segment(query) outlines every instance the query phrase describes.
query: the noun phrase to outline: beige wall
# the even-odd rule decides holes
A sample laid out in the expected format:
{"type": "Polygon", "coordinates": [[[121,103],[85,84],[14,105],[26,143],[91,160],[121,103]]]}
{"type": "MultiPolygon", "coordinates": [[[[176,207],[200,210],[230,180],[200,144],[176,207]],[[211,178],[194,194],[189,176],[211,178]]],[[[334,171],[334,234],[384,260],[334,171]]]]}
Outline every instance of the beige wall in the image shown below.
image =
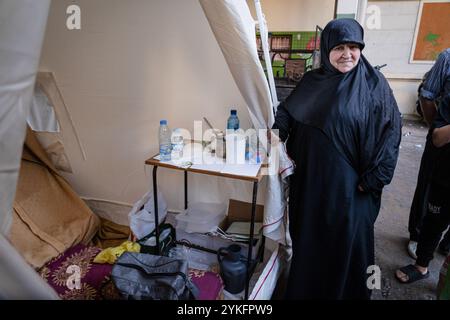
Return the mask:
{"type": "MultiPolygon", "coordinates": [[[[224,127],[230,106],[236,106],[244,129],[249,126],[245,103],[232,79],[231,75],[199,4],[197,0],[94,0],[83,0],[77,1],[81,9],[81,30],[69,31],[66,27],[66,7],[74,1],[66,0],[52,1],[40,66],[40,71],[53,71],[88,159],[84,160],[75,141],[65,141],[67,151],[74,173],[66,176],[80,195],[87,197],[133,203],[145,192],[151,181],[151,169],[144,166],[144,160],[158,152],[157,134],[160,118],[168,119],[170,126],[192,129],[194,120],[201,120],[204,115],[217,127],[224,127]]],[[[211,187],[201,188],[203,178],[192,177],[191,200],[206,197],[211,200],[225,198],[229,196],[246,200],[247,185],[224,182],[231,185],[229,193],[217,191],[224,186],[215,184],[211,187]],[[209,189],[213,194],[206,195],[209,189]]],[[[182,174],[160,170],[161,187],[171,208],[182,208],[182,174]]]]}
{"type": "Polygon", "coordinates": [[[432,64],[413,64],[409,62],[420,1],[369,1],[367,5],[376,5],[380,10],[381,28],[369,30],[365,24],[365,38],[366,46],[364,50],[364,54],[373,65],[388,64],[382,70],[389,82],[392,88],[401,112],[410,115],[416,114],[415,108],[417,97],[417,90],[424,73],[432,67],[432,64]]]}
{"type": "MultiPolygon", "coordinates": [[[[269,29],[269,31],[314,31],[317,24],[323,28],[327,22],[333,19],[335,0],[261,0],[262,9],[265,14],[269,29]]],[[[247,0],[247,1],[254,17],[256,16],[254,9],[254,0],[247,0]]]]}

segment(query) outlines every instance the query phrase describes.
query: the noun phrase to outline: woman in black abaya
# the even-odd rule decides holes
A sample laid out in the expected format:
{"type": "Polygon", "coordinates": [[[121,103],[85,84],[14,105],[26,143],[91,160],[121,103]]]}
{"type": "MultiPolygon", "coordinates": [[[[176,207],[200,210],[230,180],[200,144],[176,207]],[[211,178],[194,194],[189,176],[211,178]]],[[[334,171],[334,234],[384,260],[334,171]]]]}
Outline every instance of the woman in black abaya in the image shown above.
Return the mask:
{"type": "Polygon", "coordinates": [[[387,81],[380,72],[373,68],[360,52],[364,47],[362,27],[353,19],[332,20],[324,29],[321,36],[321,68],[307,73],[285,102],[278,107],[274,129],[278,129],[281,140],[286,141],[287,151],[296,165],[295,173],[290,177],[289,212],[291,237],[293,244],[293,255],[286,295],[288,299],[369,299],[371,292],[366,283],[373,270],[367,268],[374,264],[374,224],[380,208],[381,193],[384,186],[391,181],[397,161],[401,132],[401,120],[397,105],[387,81]]]}

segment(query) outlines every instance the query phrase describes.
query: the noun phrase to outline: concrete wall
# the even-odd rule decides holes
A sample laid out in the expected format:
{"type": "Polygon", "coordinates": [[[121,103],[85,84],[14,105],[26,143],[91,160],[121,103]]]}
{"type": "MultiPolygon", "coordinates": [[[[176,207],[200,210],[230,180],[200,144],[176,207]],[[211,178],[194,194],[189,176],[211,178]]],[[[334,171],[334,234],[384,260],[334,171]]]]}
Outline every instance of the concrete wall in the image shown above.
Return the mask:
{"type": "MultiPolygon", "coordinates": [[[[379,7],[381,14],[381,28],[378,30],[369,30],[365,24],[365,38],[366,46],[364,50],[364,54],[373,65],[388,64],[382,71],[389,81],[396,97],[400,110],[404,114],[414,114],[415,103],[417,99],[417,88],[424,73],[432,67],[432,64],[411,64],[409,62],[420,1],[369,1],[368,5],[375,5],[379,7]]],[[[370,16],[368,12],[366,16],[370,16]]]]}
{"type": "MultiPolygon", "coordinates": [[[[324,27],[333,17],[335,0],[323,0],[319,1],[315,0],[261,0],[262,9],[265,14],[269,29],[269,31],[314,31],[317,25],[324,27]]],[[[256,17],[256,14],[254,10],[254,0],[247,0],[253,16],[256,17]]]]}

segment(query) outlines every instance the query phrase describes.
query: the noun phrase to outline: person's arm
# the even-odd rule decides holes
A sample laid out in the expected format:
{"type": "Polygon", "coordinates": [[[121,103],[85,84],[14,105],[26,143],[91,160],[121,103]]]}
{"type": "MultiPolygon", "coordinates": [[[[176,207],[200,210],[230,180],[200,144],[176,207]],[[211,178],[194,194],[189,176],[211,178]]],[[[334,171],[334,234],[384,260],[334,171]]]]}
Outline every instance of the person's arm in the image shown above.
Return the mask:
{"type": "Polygon", "coordinates": [[[419,101],[420,99],[420,104],[426,123],[431,127],[434,118],[436,114],[436,106],[434,100],[429,100],[421,96],[420,95],[419,101]]]}
{"type": "MultiPolygon", "coordinates": [[[[289,113],[286,109],[285,107],[285,103],[283,102],[278,106],[275,118],[275,121],[272,127],[272,129],[277,129],[278,131],[278,135],[281,141],[285,142],[287,139],[289,135],[291,128],[293,120],[289,113]]],[[[272,130],[272,133],[274,133],[274,130],[272,130]]]]}
{"type": "Polygon", "coordinates": [[[435,128],[433,131],[432,136],[432,141],[434,146],[438,148],[439,148],[449,143],[450,143],[450,124],[439,128],[435,128]]]}
{"type": "Polygon", "coordinates": [[[402,123],[400,113],[396,102],[391,91],[388,102],[392,106],[390,118],[390,125],[388,129],[385,133],[385,138],[381,138],[380,141],[383,141],[383,145],[379,149],[374,158],[374,162],[372,168],[367,171],[361,178],[358,187],[359,191],[380,193],[385,185],[389,184],[392,179],[397,162],[401,137],[401,129],[402,123]]]}
{"type": "Polygon", "coordinates": [[[433,120],[436,114],[436,110],[435,101],[441,94],[443,90],[448,76],[447,71],[449,67],[450,59],[448,54],[444,50],[438,57],[435,63],[427,75],[422,87],[420,91],[420,101],[425,120],[430,127],[433,122],[433,120]]]}

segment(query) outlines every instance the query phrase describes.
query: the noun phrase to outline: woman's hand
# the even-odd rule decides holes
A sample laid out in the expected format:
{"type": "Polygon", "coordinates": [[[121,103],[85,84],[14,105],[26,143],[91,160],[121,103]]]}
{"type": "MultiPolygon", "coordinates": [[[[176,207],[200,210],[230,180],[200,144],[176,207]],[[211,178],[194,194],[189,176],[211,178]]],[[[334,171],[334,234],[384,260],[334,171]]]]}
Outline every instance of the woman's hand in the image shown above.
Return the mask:
{"type": "Polygon", "coordinates": [[[278,131],[277,129],[276,131],[277,133],[276,133],[272,130],[271,129],[267,129],[267,138],[268,144],[272,144],[272,141],[276,143],[278,143],[280,140],[279,136],[277,135],[278,131]]]}

